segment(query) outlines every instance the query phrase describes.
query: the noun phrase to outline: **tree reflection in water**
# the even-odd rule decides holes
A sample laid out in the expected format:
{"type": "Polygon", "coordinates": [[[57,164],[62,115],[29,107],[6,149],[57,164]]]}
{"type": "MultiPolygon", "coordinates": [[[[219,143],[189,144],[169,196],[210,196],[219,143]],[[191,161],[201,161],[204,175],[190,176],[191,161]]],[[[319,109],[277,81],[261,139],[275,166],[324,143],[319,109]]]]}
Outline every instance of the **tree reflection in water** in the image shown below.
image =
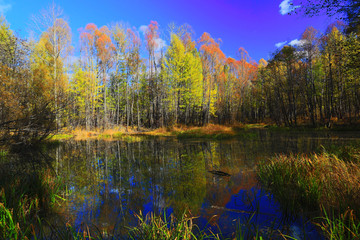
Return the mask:
{"type": "MultiPolygon", "coordinates": [[[[65,209],[65,217],[76,226],[87,225],[97,226],[102,231],[111,233],[115,231],[119,233],[127,231],[122,226],[137,225],[133,214],[141,211],[144,215],[150,212],[160,213],[165,208],[168,214],[172,213],[176,216],[181,216],[187,208],[193,216],[199,216],[196,221],[200,228],[210,225],[216,232],[219,226],[223,234],[234,232],[239,219],[246,222],[251,220],[251,224],[264,230],[273,228],[279,229],[292,236],[295,229],[304,229],[303,225],[306,219],[300,217],[288,218],[279,204],[274,201],[271,196],[258,185],[256,175],[255,168],[258,161],[277,153],[313,151],[322,144],[331,143],[334,139],[316,136],[261,133],[257,139],[217,141],[180,141],[168,138],[136,139],[125,141],[90,141],[64,142],[57,151],[59,155],[55,167],[71,193],[65,209]],[[209,170],[217,170],[229,173],[230,177],[213,175],[209,170]]],[[[313,231],[312,227],[304,231],[313,231]]]]}

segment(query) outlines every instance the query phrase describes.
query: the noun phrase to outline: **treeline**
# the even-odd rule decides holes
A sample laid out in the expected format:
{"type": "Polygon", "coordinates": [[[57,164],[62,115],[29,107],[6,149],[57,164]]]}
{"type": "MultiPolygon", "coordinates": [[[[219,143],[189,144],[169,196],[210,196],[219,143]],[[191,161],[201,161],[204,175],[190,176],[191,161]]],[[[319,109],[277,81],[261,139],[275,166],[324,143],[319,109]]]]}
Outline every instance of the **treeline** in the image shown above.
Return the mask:
{"type": "Polygon", "coordinates": [[[360,102],[360,43],[358,35],[354,33],[345,34],[346,26],[341,22],[336,22],[328,27],[323,35],[310,26],[305,30],[296,46],[285,46],[273,55],[267,64],[260,64],[258,70],[259,74],[253,90],[253,104],[249,112],[253,114],[250,118],[261,122],[268,118],[279,124],[283,124],[287,126],[295,126],[300,122],[311,123],[312,125],[325,124],[330,127],[333,122],[352,123],[359,120],[360,102]]]}
{"type": "Polygon", "coordinates": [[[241,56],[240,60],[227,58],[220,48],[219,42],[211,37],[209,33],[204,33],[198,41],[194,40],[189,26],[184,25],[179,27],[173,26],[169,27],[170,43],[167,47],[161,45],[158,23],[153,21],[144,29],[144,41],[134,29],[123,24],[116,24],[109,28],[105,26],[99,28],[93,24],[88,24],[81,32],[81,46],[80,59],[75,65],[73,75],[68,87],[68,95],[70,106],[68,113],[70,117],[68,123],[73,126],[84,126],[88,129],[100,126],[107,128],[115,125],[119,125],[156,128],[180,124],[203,125],[215,120],[220,123],[233,123],[241,120],[243,100],[246,90],[256,78],[257,63],[250,61],[244,49],[240,51],[241,56]],[[141,57],[142,42],[146,52],[147,60],[141,57]]]}
{"type": "Polygon", "coordinates": [[[359,117],[360,103],[358,86],[360,70],[359,62],[360,44],[358,37],[355,33],[345,34],[346,26],[339,22],[329,26],[324,35],[310,27],[303,33],[297,45],[288,45],[277,51],[268,62],[262,59],[257,63],[251,59],[246,51],[241,47],[238,52],[238,59],[227,57],[220,48],[220,42],[204,32],[197,41],[190,26],[186,25],[178,26],[168,25],[169,46],[161,37],[158,23],[153,21],[147,26],[141,27],[140,33],[134,28],[122,23],[99,27],[91,23],[80,30],[80,48],[78,52],[73,51],[70,27],[63,17],[61,9],[53,4],[47,11],[43,11],[34,21],[40,30],[38,40],[24,40],[16,37],[4,19],[0,24],[0,76],[0,127],[10,132],[20,128],[29,130],[28,134],[38,127],[49,130],[65,126],[72,128],[81,127],[89,130],[95,128],[111,128],[116,126],[157,128],[171,126],[176,124],[195,125],[204,125],[208,123],[231,124],[238,122],[272,122],[289,126],[294,126],[300,123],[321,124],[331,124],[334,120],[357,121],[359,117]]]}

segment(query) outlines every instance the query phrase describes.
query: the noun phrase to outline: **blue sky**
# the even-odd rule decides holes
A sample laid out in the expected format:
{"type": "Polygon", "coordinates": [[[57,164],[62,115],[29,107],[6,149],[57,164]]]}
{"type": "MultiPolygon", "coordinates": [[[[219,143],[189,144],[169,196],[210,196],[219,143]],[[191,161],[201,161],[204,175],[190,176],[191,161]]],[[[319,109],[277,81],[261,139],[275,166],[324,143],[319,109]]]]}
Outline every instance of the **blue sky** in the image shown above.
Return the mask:
{"type": "MultiPolygon", "coordinates": [[[[198,39],[204,31],[210,33],[212,37],[222,39],[221,48],[227,56],[237,57],[237,50],[241,47],[245,48],[253,59],[257,61],[262,58],[268,59],[280,44],[296,43],[307,26],[311,26],[323,32],[330,23],[334,22],[336,18],[329,18],[325,16],[309,18],[299,15],[289,15],[285,14],[291,9],[291,0],[173,0],[104,0],[100,1],[92,0],[63,0],[54,2],[61,7],[68,18],[73,35],[73,45],[77,48],[79,36],[78,29],[83,28],[88,23],[95,23],[98,27],[116,22],[126,22],[138,29],[144,25],[148,25],[152,19],[159,23],[162,34],[162,38],[168,45],[168,35],[166,30],[169,23],[174,22],[179,25],[186,23],[192,26],[198,39]]],[[[27,38],[30,27],[31,15],[36,14],[42,9],[46,8],[53,1],[37,0],[0,0],[0,10],[10,24],[12,29],[22,36],[27,38]]]]}

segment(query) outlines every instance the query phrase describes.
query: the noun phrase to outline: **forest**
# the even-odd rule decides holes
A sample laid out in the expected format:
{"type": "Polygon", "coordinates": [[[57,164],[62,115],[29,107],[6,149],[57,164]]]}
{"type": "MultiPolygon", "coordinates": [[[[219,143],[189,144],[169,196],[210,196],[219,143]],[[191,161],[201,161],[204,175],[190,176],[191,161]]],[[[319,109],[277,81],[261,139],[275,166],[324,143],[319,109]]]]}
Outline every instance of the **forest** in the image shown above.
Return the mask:
{"type": "Polygon", "coordinates": [[[257,123],[262,122],[286,126],[306,125],[331,127],[335,123],[354,123],[358,121],[360,112],[359,65],[360,43],[356,29],[346,22],[338,21],[329,25],[325,32],[320,32],[310,26],[305,28],[297,45],[286,45],[274,52],[269,60],[262,59],[258,62],[252,60],[246,50],[240,47],[236,59],[226,56],[221,49],[221,40],[213,38],[210,34],[205,32],[197,40],[190,25],[185,24],[180,26],[169,24],[164,32],[155,20],[140,31],[126,23],[117,23],[99,27],[91,22],[79,30],[80,39],[72,39],[71,29],[61,8],[53,4],[34,17],[33,24],[39,36],[24,40],[14,32],[3,17],[0,23],[1,78],[0,89],[0,127],[5,134],[3,139],[10,134],[19,138],[32,136],[39,137],[39,130],[47,132],[63,128],[108,129],[118,126],[131,127],[135,129],[168,127],[180,124],[184,125],[201,126],[211,123],[232,125],[241,122],[257,123]],[[75,51],[72,44],[79,40],[79,50],[75,51]],[[168,47],[162,38],[170,39],[168,47]]]}
{"type": "Polygon", "coordinates": [[[189,24],[160,26],[156,20],[137,28],[121,21],[102,26],[90,22],[78,29],[78,37],[73,39],[70,21],[61,7],[53,3],[31,18],[31,32],[27,38],[14,31],[4,16],[0,18],[0,239],[268,239],[360,239],[360,76],[360,0],[285,0],[280,3],[292,8],[292,14],[308,17],[324,14],[337,19],[322,31],[309,26],[300,32],[297,40],[280,46],[266,58],[255,61],[241,45],[235,57],[225,55],[222,41],[207,32],[197,35],[189,24]]]}

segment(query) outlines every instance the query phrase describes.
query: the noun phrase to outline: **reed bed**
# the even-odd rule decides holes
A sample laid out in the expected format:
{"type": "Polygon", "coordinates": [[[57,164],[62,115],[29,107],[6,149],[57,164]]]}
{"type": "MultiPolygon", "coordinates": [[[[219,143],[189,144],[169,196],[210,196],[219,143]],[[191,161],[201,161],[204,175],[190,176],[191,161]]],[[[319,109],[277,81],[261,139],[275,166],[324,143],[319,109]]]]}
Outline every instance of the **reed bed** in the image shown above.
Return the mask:
{"type": "Polygon", "coordinates": [[[333,154],[328,153],[325,151],[319,154],[303,155],[279,155],[259,164],[257,169],[260,182],[272,193],[275,199],[281,203],[281,206],[294,213],[301,211],[309,213],[322,212],[322,216],[314,218],[317,222],[321,220],[318,224],[329,239],[360,239],[360,227],[359,220],[355,217],[360,215],[360,165],[355,151],[344,160],[333,154]]]}

